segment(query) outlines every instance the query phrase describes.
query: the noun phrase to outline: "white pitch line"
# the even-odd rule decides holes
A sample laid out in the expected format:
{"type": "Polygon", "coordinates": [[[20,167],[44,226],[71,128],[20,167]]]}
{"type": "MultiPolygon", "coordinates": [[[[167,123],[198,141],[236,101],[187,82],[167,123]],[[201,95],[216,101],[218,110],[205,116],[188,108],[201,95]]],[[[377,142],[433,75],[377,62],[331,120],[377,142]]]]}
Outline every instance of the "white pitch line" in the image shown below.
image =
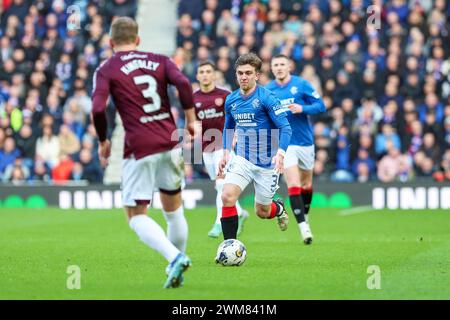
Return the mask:
{"type": "Polygon", "coordinates": [[[344,216],[353,215],[366,212],[376,210],[371,206],[358,206],[360,207],[356,207],[348,209],[342,210],[338,213],[340,216],[344,216]]]}

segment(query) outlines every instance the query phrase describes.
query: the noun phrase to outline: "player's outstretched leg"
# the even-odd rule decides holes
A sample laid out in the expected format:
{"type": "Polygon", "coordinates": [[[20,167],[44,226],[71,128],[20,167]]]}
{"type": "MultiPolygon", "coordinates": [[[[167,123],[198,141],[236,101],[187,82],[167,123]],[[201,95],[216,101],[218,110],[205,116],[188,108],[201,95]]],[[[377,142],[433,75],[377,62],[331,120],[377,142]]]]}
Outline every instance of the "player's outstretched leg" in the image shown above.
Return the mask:
{"type": "Polygon", "coordinates": [[[313,240],[313,236],[308,222],[305,221],[305,222],[299,224],[300,232],[302,236],[304,243],[307,245],[311,244],[313,240]]]}
{"type": "Polygon", "coordinates": [[[311,244],[313,237],[309,225],[306,220],[305,210],[305,206],[302,194],[302,187],[289,187],[288,190],[290,201],[291,207],[299,227],[301,235],[305,244],[311,244]]]}
{"type": "Polygon", "coordinates": [[[235,205],[233,206],[223,206],[222,211],[222,215],[221,222],[223,233],[224,240],[231,239],[237,239],[238,223],[239,223],[237,210],[235,205]]]}
{"type": "Polygon", "coordinates": [[[186,219],[184,215],[184,209],[182,205],[179,208],[173,211],[167,211],[163,210],[163,214],[167,223],[167,236],[170,241],[182,252],[186,252],[187,241],[188,235],[188,227],[186,219]]]}
{"type": "Polygon", "coordinates": [[[237,234],[239,221],[237,208],[236,207],[236,203],[241,191],[240,186],[233,184],[226,184],[223,189],[222,194],[222,201],[223,205],[222,210],[222,215],[221,222],[224,240],[231,239],[237,239],[237,234]]]}
{"type": "Polygon", "coordinates": [[[163,209],[163,214],[165,219],[167,223],[167,236],[170,241],[182,252],[186,252],[187,241],[188,237],[188,225],[186,219],[184,215],[184,209],[182,203],[181,190],[168,191],[166,190],[160,189],[160,196],[163,209]]]}
{"type": "Polygon", "coordinates": [[[135,231],[141,241],[151,248],[155,250],[161,254],[169,261],[171,261],[178,255],[179,251],[169,240],[166,236],[162,228],[152,219],[145,214],[139,214],[131,217],[129,221],[130,228],[135,231]]]}
{"type": "Polygon", "coordinates": [[[289,217],[286,210],[285,209],[283,200],[280,198],[273,201],[271,207],[271,213],[276,215],[277,223],[281,231],[283,231],[287,230],[289,221],[289,217]]]}
{"type": "Polygon", "coordinates": [[[302,188],[302,194],[301,192],[302,197],[305,207],[305,214],[307,218],[307,216],[310,210],[310,206],[312,199],[313,192],[313,188],[312,187],[310,188],[302,188]]]}
{"type": "Polygon", "coordinates": [[[289,217],[284,207],[283,199],[278,199],[276,200],[272,200],[272,202],[268,204],[262,204],[256,201],[256,213],[260,218],[265,219],[272,219],[277,218],[277,223],[281,231],[286,231],[289,223],[289,217]]]}
{"type": "MultiPolygon", "coordinates": [[[[181,190],[167,191],[169,190],[160,189],[160,196],[163,209],[163,214],[167,224],[167,237],[171,242],[183,255],[186,251],[188,235],[188,225],[184,213],[184,209],[182,203],[181,190]]],[[[180,254],[175,259],[170,262],[166,269],[166,274],[168,277],[164,286],[166,288],[170,287],[175,288],[180,286],[183,284],[184,280],[182,273],[190,266],[190,262],[188,266],[175,268],[174,266],[180,254]],[[177,270],[176,272],[172,270],[177,270]]],[[[185,255],[185,257],[190,261],[185,255]]]]}
{"type": "MultiPolygon", "coordinates": [[[[217,179],[216,182],[217,197],[216,198],[216,206],[217,210],[216,221],[211,229],[208,233],[209,237],[215,238],[219,237],[222,232],[221,218],[222,216],[222,209],[223,205],[221,196],[223,187],[223,179],[217,179]]],[[[236,207],[238,214],[238,228],[237,235],[239,235],[243,232],[244,224],[249,215],[248,212],[241,207],[238,201],[236,201],[236,207]]]]}
{"type": "Polygon", "coordinates": [[[299,225],[302,236],[305,244],[311,244],[313,237],[311,232],[310,225],[308,217],[308,214],[310,210],[310,206],[312,199],[313,191],[312,187],[313,179],[313,174],[312,169],[308,170],[303,170],[305,169],[300,168],[299,173],[300,173],[301,191],[301,199],[304,206],[304,211],[306,223],[301,225],[299,225]]]}
{"type": "MultiPolygon", "coordinates": [[[[166,236],[163,229],[152,219],[146,215],[146,205],[144,206],[130,207],[126,207],[127,215],[128,213],[130,227],[138,236],[141,241],[151,248],[155,250],[165,257],[168,262],[173,262],[181,252],[176,248],[166,236]]],[[[173,288],[182,284],[182,272],[172,273],[169,272],[170,283],[173,288]]]]}

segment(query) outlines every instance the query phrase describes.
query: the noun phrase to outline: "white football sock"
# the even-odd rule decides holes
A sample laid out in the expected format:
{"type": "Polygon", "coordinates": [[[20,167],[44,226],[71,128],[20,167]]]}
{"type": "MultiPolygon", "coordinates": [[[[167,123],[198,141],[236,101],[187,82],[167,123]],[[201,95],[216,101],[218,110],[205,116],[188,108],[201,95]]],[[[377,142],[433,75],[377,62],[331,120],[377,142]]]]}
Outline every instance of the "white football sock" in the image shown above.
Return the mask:
{"type": "Polygon", "coordinates": [[[303,239],[304,239],[308,237],[313,237],[309,224],[305,221],[298,224],[299,226],[300,231],[303,239]]]}
{"type": "Polygon", "coordinates": [[[180,252],[169,240],[166,236],[162,228],[151,218],[144,214],[140,214],[132,217],[129,222],[130,228],[136,232],[141,241],[164,256],[168,262],[172,262],[180,252]]]}
{"type": "Polygon", "coordinates": [[[188,225],[184,215],[184,210],[182,205],[179,208],[172,212],[167,212],[163,211],[164,216],[167,222],[167,234],[168,238],[181,252],[185,253],[186,249],[187,242],[188,236],[188,225]]]}
{"type": "Polygon", "coordinates": [[[242,215],[244,210],[243,209],[240,205],[238,200],[237,202],[236,200],[236,207],[238,214],[238,216],[241,216],[242,215]]]}
{"type": "Polygon", "coordinates": [[[216,184],[215,189],[217,190],[216,201],[216,210],[217,208],[216,214],[216,218],[215,223],[217,224],[221,224],[221,220],[223,203],[221,197],[224,184],[224,179],[218,179],[217,181],[216,179],[216,184]]]}

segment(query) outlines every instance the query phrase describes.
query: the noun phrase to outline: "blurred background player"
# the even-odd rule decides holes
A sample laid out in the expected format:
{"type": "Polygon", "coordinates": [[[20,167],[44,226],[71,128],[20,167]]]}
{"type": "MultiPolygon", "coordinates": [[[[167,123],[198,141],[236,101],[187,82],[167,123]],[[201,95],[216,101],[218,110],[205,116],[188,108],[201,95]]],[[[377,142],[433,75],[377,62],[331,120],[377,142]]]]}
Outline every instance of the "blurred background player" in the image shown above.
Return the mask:
{"type": "Polygon", "coordinates": [[[307,217],[308,212],[309,213],[313,190],[312,186],[314,162],[315,158],[314,142],[312,130],[308,116],[325,112],[326,108],[319,94],[308,81],[298,76],[290,74],[291,61],[287,56],[280,54],[273,57],[271,61],[271,70],[276,78],[265,87],[274,93],[280,100],[291,126],[293,133],[284,160],[284,169],[290,200],[292,210],[299,226],[302,237],[305,244],[312,243],[313,238],[307,217]]]}
{"type": "MultiPolygon", "coordinates": [[[[202,131],[202,146],[204,165],[211,180],[215,181],[215,188],[217,192],[216,201],[216,207],[217,211],[215,223],[207,235],[214,238],[219,237],[222,232],[220,220],[222,213],[222,201],[221,197],[224,180],[224,176],[218,176],[219,167],[219,163],[223,155],[222,138],[222,133],[224,125],[224,106],[225,100],[230,91],[216,87],[215,82],[215,76],[216,66],[210,61],[204,61],[199,64],[196,77],[199,84],[199,88],[193,95],[197,118],[201,123],[202,131]]],[[[248,212],[242,209],[238,201],[236,203],[239,219],[238,236],[242,232],[245,219],[248,217],[248,212]]]]}
{"type": "Polygon", "coordinates": [[[236,156],[232,158],[227,169],[222,196],[223,205],[221,221],[224,239],[237,239],[238,219],[236,203],[240,195],[248,185],[253,182],[255,189],[255,205],[256,213],[260,218],[267,219],[277,218],[277,222],[281,230],[286,231],[288,224],[288,217],[281,199],[272,201],[278,186],[279,175],[283,170],[283,159],[291,137],[291,128],[285,115],[281,110],[280,102],[270,91],[256,84],[258,79],[262,63],[258,56],[252,53],[240,55],[235,64],[236,75],[240,88],[229,95],[226,100],[225,107],[225,123],[223,139],[224,154],[219,167],[219,175],[222,174],[228,161],[235,131],[237,136],[236,156]],[[277,133],[277,137],[272,137],[273,131],[277,133]],[[274,140],[278,143],[273,145],[274,140]]]}
{"type": "Polygon", "coordinates": [[[182,274],[191,264],[191,260],[184,254],[188,235],[188,226],[184,215],[181,197],[181,191],[183,180],[183,160],[181,148],[173,148],[179,143],[170,139],[176,127],[171,114],[167,88],[169,84],[175,85],[180,94],[180,100],[186,115],[186,126],[190,133],[194,133],[195,114],[190,83],[167,56],[137,51],[140,40],[138,36],[138,25],[132,18],[120,17],[111,25],[111,46],[114,50],[115,54],[98,68],[94,75],[93,104],[93,120],[99,139],[99,156],[105,165],[111,151],[110,142],[107,138],[107,119],[105,111],[110,94],[121,117],[125,131],[125,145],[122,178],[122,197],[130,226],[144,243],[164,256],[170,263],[167,269],[168,277],[164,285],[165,288],[181,286],[183,279],[182,274]],[[163,211],[168,227],[167,236],[159,225],[147,215],[147,207],[152,200],[153,192],[157,187],[160,192],[163,211]]]}

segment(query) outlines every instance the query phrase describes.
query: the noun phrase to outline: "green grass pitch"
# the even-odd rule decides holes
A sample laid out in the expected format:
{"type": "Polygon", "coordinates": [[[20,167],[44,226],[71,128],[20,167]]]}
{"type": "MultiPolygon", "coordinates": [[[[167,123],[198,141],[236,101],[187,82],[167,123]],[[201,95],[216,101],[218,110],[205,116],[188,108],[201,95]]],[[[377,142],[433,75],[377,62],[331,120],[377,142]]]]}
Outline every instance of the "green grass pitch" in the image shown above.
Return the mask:
{"type": "MultiPolygon", "coordinates": [[[[213,262],[220,239],[208,239],[207,234],[215,215],[215,208],[200,208],[186,213],[190,229],[187,254],[193,259],[193,267],[185,274],[185,285],[178,289],[162,289],[167,262],[160,255],[146,247],[129,228],[121,210],[99,211],[65,211],[56,209],[34,210],[0,210],[0,299],[252,299],[450,299],[450,213],[443,211],[368,211],[345,215],[339,209],[313,209],[310,220],[315,240],[311,246],[304,246],[292,215],[289,229],[285,232],[279,231],[274,220],[261,220],[252,212],[240,240],[247,246],[247,260],[242,267],[221,267],[213,262]],[[70,265],[78,265],[81,271],[81,289],[69,290],[66,285],[69,275],[66,271],[70,265]],[[368,290],[367,281],[373,274],[367,271],[370,265],[379,266],[381,273],[380,289],[368,290]]],[[[150,209],[150,215],[166,227],[160,211],[150,209]]]]}

